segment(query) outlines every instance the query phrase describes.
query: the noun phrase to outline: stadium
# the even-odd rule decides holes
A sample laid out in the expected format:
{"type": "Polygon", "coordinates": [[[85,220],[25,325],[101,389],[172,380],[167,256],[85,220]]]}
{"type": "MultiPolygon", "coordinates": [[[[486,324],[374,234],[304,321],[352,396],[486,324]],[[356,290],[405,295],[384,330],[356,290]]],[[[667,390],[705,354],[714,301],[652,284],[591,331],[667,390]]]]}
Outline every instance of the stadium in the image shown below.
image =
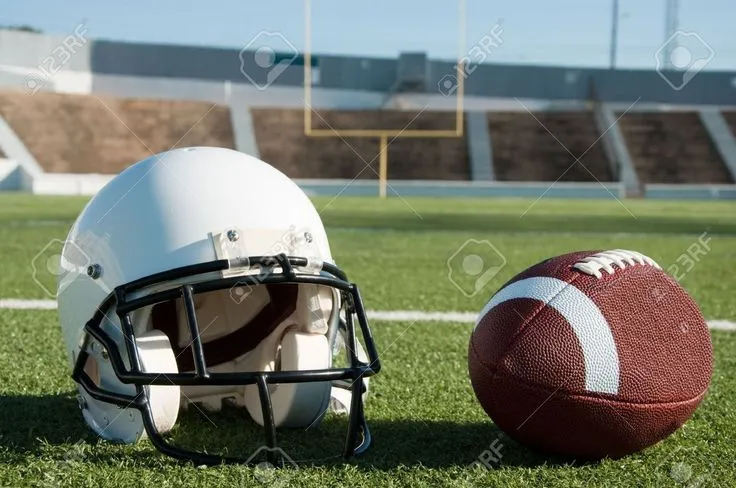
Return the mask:
{"type": "MultiPolygon", "coordinates": [[[[698,14],[694,2],[666,1],[656,8],[613,1],[594,6],[562,1],[570,21],[590,43],[547,23],[541,4],[486,6],[467,0],[421,7],[408,0],[382,1],[366,6],[306,1],[259,6],[243,28],[244,6],[230,4],[211,16],[221,28],[196,29],[197,16],[207,16],[206,6],[190,4],[165,22],[154,16],[166,9],[132,1],[131,11],[151,8],[151,19],[110,7],[86,5],[84,15],[44,3],[44,13],[22,5],[0,13],[0,331],[7,337],[0,345],[0,486],[733,486],[736,475],[736,277],[736,61],[733,42],[716,14],[698,14]],[[634,379],[651,396],[670,394],[666,382],[682,370],[678,388],[711,365],[695,346],[698,319],[713,353],[708,387],[685,418],[665,420],[662,434],[634,449],[616,448],[594,460],[574,454],[564,439],[575,427],[543,411],[581,396],[567,380],[552,387],[512,430],[486,401],[524,410],[514,394],[484,400],[468,349],[500,304],[502,292],[557,257],[583,251],[611,275],[649,266],[682,297],[679,303],[659,285],[626,285],[612,298],[610,324],[650,315],[663,323],[643,332],[633,354],[613,335],[624,390],[628,354],[640,357],[634,379]],[[295,334],[282,323],[268,325],[303,348],[325,343],[328,365],[343,372],[313,377],[329,387],[319,412],[305,422],[298,411],[314,404],[296,401],[317,368],[308,358],[293,368],[307,374],[288,376],[286,339],[263,374],[235,394],[201,393],[216,343],[256,342],[240,357],[220,344],[223,367],[248,362],[267,335],[207,335],[200,327],[261,298],[268,303],[247,320],[265,323],[270,307],[293,298],[293,316],[330,332],[295,334]],[[130,325],[144,302],[152,323],[164,314],[190,324],[191,341],[176,349],[177,325],[157,327],[176,356],[161,371],[112,351],[114,340],[125,350],[146,350],[130,325]],[[195,241],[157,258],[158,242],[180,239],[202,221],[206,251],[230,268],[202,268],[203,277],[183,285],[193,266],[214,265],[192,258],[195,241]],[[299,215],[285,237],[264,231],[251,244],[247,224],[215,228],[228,222],[277,221],[299,215]],[[117,362],[130,373],[121,390],[136,385],[130,396],[103,394],[106,374],[121,377],[117,362]],[[175,310],[156,309],[173,289],[147,279],[165,272],[181,290],[175,310]],[[182,407],[164,430],[154,397],[182,407]],[[206,295],[219,291],[231,297],[209,322],[206,295]],[[115,298],[120,338],[113,338],[104,307],[115,298]],[[69,339],[65,320],[92,310],[78,321],[85,335],[69,339]],[[103,427],[95,427],[91,405],[108,402],[103,427]],[[149,264],[146,273],[125,274],[125,259],[149,264]],[[697,317],[678,315],[682,300],[694,303],[697,317]],[[299,282],[295,298],[284,292],[287,275],[299,282]],[[128,415],[137,432],[117,435],[128,415]],[[348,350],[346,363],[333,357],[338,345],[348,350]],[[184,368],[178,357],[190,349],[193,363],[184,368]],[[662,354],[663,367],[640,358],[662,354]],[[345,381],[348,402],[333,391],[345,381]],[[288,252],[323,246],[316,255],[288,252]],[[167,450],[150,428],[177,447],[167,450]],[[104,360],[92,369],[94,345],[104,360]],[[536,423],[548,434],[525,434],[536,423]],[[281,429],[297,416],[299,429],[281,429]],[[329,285],[340,291],[328,297],[321,292],[329,285]],[[257,266],[259,275],[233,269],[257,266]],[[78,284],[99,280],[93,291],[78,284]],[[107,285],[110,275],[130,277],[107,285]],[[79,239],[88,226],[94,239],[79,239]],[[70,265],[83,276],[71,280],[70,265]]],[[[591,374],[584,332],[558,307],[575,331],[563,337],[581,345],[552,352],[560,338],[553,337],[513,365],[515,373],[543,377],[547,363],[560,358],[564,372],[581,348],[583,387],[591,374]]],[[[612,401],[613,420],[596,410],[597,422],[626,424],[620,430],[635,438],[652,425],[633,421],[612,401]]],[[[588,441],[605,452],[608,432],[588,441]]],[[[684,403],[684,399],[657,400],[658,406],[684,403]]],[[[525,326],[535,318],[514,310],[525,326]]]]}

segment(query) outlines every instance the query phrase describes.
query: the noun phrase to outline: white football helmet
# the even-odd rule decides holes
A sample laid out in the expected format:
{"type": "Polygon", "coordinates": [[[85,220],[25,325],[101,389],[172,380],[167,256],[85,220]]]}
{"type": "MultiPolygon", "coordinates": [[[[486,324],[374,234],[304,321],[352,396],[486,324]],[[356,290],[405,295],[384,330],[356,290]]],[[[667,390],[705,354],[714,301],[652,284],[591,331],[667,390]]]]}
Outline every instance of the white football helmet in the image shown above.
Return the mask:
{"type": "Polygon", "coordinates": [[[323,224],[311,201],[287,176],[260,160],[229,149],[195,147],[169,151],[136,163],[111,180],[86,206],[72,227],[64,247],[57,293],[60,322],[85,421],[100,437],[130,444],[146,434],[161,452],[205,465],[240,460],[189,451],[170,445],[162,435],[174,427],[180,407],[195,402],[216,410],[225,398],[246,409],[255,422],[265,427],[268,448],[276,449],[276,427],[307,427],[320,421],[329,406],[350,414],[344,456],[362,453],[372,441],[362,411],[369,377],[381,369],[358,290],[334,264],[323,224]],[[345,345],[347,367],[332,367],[333,349],[345,345]],[[361,330],[366,355],[355,331],[361,330]]]}

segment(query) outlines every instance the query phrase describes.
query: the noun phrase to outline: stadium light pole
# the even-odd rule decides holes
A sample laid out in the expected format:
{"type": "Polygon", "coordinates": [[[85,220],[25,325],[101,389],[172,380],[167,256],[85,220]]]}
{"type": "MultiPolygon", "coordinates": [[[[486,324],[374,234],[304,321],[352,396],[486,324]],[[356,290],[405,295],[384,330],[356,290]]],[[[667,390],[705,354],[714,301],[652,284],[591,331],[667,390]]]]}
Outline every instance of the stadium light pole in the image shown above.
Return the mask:
{"type": "Polygon", "coordinates": [[[609,65],[610,69],[615,70],[617,53],[618,35],[619,13],[619,0],[613,0],[612,5],[612,22],[611,29],[610,52],[609,65]]]}
{"type": "Polygon", "coordinates": [[[675,34],[678,32],[679,20],[678,16],[679,12],[679,0],[667,0],[666,4],[665,19],[665,30],[664,47],[665,45],[664,68],[667,70],[673,70],[675,69],[673,57],[678,47],[678,40],[675,34]]]}

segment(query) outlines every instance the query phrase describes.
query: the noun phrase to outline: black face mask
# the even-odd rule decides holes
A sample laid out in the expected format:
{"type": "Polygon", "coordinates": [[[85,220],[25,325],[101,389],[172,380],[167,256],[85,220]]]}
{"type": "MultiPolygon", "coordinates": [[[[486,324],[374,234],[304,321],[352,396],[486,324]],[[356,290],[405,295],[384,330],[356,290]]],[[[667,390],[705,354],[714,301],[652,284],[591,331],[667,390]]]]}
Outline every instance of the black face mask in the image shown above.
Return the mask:
{"type": "Polygon", "coordinates": [[[145,277],[117,287],[108,296],[84,327],[85,335],[83,345],[75,363],[72,378],[95,400],[139,411],[146,433],[156,448],[167,455],[201,464],[257,462],[254,458],[239,458],[184,449],[173,445],[156,428],[146,385],[203,386],[257,385],[265,434],[264,454],[271,464],[285,465],[284,452],[278,447],[270,387],[280,384],[317,382],[328,382],[351,393],[346,437],[342,453],[345,458],[366,452],[371,443],[371,435],[364,416],[363,395],[365,391],[364,379],[379,372],[380,364],[361,298],[357,286],[347,281],[346,275],[334,265],[322,262],[320,274],[308,274],[298,270],[312,264],[305,258],[281,256],[224,259],[175,269],[145,277]],[[313,284],[331,287],[340,295],[340,313],[333,314],[335,319],[328,332],[330,347],[343,340],[347,353],[346,366],[315,370],[285,371],[212,372],[209,368],[231,361],[253,349],[295,310],[298,284],[313,284]],[[227,335],[208,342],[202,342],[195,304],[195,295],[231,288],[237,285],[266,287],[270,303],[245,325],[227,335]],[[178,370],[189,372],[169,373],[144,372],[136,343],[135,328],[130,314],[145,307],[152,307],[151,317],[153,326],[168,336],[175,353],[178,370]],[[89,368],[85,367],[90,357],[89,346],[94,341],[98,342],[107,353],[113,371],[121,383],[135,385],[136,395],[123,394],[106,389],[90,376],[89,368]],[[191,341],[188,347],[180,348],[179,331],[174,319],[176,300],[183,305],[191,341]],[[102,326],[106,313],[115,314],[119,319],[125,346],[124,352],[102,326]],[[257,275],[243,275],[199,281],[204,274],[257,266],[262,271],[257,275]],[[174,281],[178,284],[162,291],[141,294],[146,288],[174,281]],[[356,333],[360,329],[368,359],[361,361],[358,352],[362,350],[356,333]]]}

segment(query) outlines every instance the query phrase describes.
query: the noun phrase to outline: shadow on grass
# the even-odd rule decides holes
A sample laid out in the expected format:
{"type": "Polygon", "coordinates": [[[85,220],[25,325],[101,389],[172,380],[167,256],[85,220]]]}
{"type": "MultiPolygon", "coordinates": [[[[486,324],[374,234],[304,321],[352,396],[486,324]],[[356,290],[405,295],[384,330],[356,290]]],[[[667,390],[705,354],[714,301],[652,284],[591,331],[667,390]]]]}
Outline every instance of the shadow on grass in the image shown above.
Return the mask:
{"type": "Polygon", "coordinates": [[[75,393],[70,392],[65,394],[35,396],[11,395],[0,395],[0,445],[8,449],[16,451],[33,451],[43,441],[53,445],[69,443],[73,443],[81,439],[94,439],[82,421],[75,393]]]}
{"type": "MultiPolygon", "coordinates": [[[[554,457],[534,452],[513,441],[490,422],[458,422],[415,419],[369,420],[374,444],[366,454],[349,462],[361,470],[391,470],[401,466],[422,466],[431,468],[466,467],[484,459],[489,467],[505,467],[564,466],[573,463],[572,459],[554,457]],[[500,462],[487,461],[500,453],[500,462]]],[[[40,396],[0,396],[0,418],[4,419],[0,433],[0,448],[5,451],[4,462],[12,464],[24,463],[29,455],[67,461],[71,458],[90,463],[125,462],[136,467],[160,467],[177,461],[159,455],[151,444],[145,441],[135,447],[118,445],[100,440],[83,422],[74,393],[40,396]]],[[[167,435],[168,440],[179,446],[228,454],[246,459],[264,445],[264,430],[252,421],[243,409],[230,408],[214,413],[192,408],[181,413],[174,431],[167,435]]],[[[299,467],[340,465],[345,462],[340,456],[347,424],[345,417],[329,416],[320,426],[306,430],[279,430],[279,446],[299,467]]]]}

